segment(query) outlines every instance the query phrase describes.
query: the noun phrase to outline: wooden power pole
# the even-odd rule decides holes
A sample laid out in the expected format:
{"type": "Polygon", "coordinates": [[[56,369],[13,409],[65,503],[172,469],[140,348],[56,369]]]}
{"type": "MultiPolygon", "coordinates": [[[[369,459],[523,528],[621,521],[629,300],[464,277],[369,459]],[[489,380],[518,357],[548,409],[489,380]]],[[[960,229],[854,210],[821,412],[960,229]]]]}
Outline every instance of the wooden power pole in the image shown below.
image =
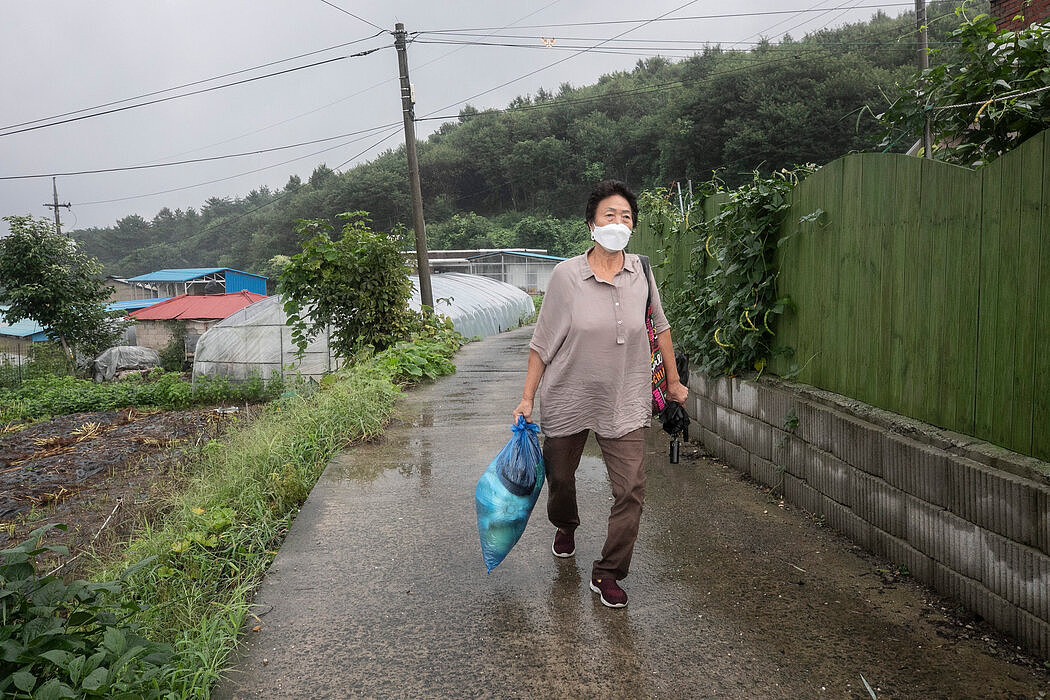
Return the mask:
{"type": "MultiPolygon", "coordinates": [[[[928,40],[926,6],[925,0],[915,0],[918,44],[917,57],[919,71],[925,71],[929,66],[928,40]]],[[[924,117],[923,149],[925,158],[932,158],[932,144],[931,121],[928,111],[924,117]]]]}
{"type": "Polygon", "coordinates": [[[417,263],[421,302],[423,306],[433,309],[434,305],[431,283],[419,174],[414,127],[414,101],[409,76],[406,45],[406,33],[403,23],[396,23],[394,35],[398,60],[403,112],[406,152],[413,209],[413,221],[416,241],[417,263]]]}
{"type": "Polygon", "coordinates": [[[56,232],[61,236],[61,225],[59,209],[62,207],[69,209],[72,205],[69,203],[60,204],[58,199],[56,178],[53,178],[53,203],[46,203],[42,206],[53,208],[56,228],[56,232]]]}

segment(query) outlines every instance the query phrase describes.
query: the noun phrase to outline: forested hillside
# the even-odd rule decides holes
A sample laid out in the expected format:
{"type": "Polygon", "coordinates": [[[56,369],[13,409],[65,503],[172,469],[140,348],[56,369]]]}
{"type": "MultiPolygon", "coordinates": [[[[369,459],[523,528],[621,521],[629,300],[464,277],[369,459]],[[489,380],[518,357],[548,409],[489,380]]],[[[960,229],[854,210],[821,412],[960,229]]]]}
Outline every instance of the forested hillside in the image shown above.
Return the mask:
{"type": "MultiPolygon", "coordinates": [[[[555,91],[517,98],[503,110],[481,111],[468,107],[418,146],[429,244],[432,249],[519,246],[547,248],[557,254],[571,254],[587,244],[580,210],[590,184],[606,176],[623,179],[638,189],[718,176],[733,185],[754,170],[769,171],[805,162],[822,164],[851,151],[873,149],[881,133],[874,116],[884,109],[915,66],[914,14],[893,18],[878,13],[870,21],[741,51],[713,47],[678,63],[656,58],[640,61],[633,71],[605,75],[594,85],[579,87],[564,84],[555,91]]],[[[151,220],[129,215],[110,227],[74,231],[88,253],[103,261],[107,273],[128,276],[163,267],[226,266],[264,273],[272,256],[297,252],[293,222],[303,218],[331,218],[343,211],[368,210],[377,229],[387,230],[412,221],[404,151],[398,148],[340,174],[320,164],[306,182],[293,175],[282,190],[260,189],[238,199],[210,198],[197,210],[162,210],[151,220]]],[[[953,49],[943,41],[960,22],[952,2],[932,2],[928,9],[933,64],[953,49]]],[[[912,143],[900,142],[893,148],[906,150],[912,143]]],[[[966,11],[987,11],[979,3],[966,11]]]]}

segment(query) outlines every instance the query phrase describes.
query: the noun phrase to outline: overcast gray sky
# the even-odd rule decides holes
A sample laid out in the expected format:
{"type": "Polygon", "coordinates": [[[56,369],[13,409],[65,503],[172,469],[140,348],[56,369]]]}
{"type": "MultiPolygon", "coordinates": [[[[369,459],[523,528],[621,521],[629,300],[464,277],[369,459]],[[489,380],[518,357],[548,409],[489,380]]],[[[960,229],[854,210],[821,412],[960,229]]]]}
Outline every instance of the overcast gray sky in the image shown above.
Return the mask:
{"type": "MultiPolygon", "coordinates": [[[[150,219],[162,208],[199,207],[209,196],[243,196],[259,186],[282,187],[293,173],[306,178],[320,162],[341,170],[403,142],[396,61],[391,32],[399,21],[415,40],[407,50],[418,116],[456,114],[467,102],[479,108],[504,106],[517,95],[594,83],[604,73],[631,69],[638,59],[658,54],[677,59],[710,44],[746,48],[761,37],[776,38],[868,19],[879,5],[893,17],[914,6],[912,2],[878,3],[874,0],[656,0],[646,3],[617,0],[562,0],[462,2],[351,0],[38,0],[4,3],[0,34],[0,177],[125,167],[248,152],[373,130],[339,139],[257,155],[139,171],[59,176],[59,198],[73,207],[62,211],[63,229],[108,226],[129,213],[150,219]],[[153,100],[377,48],[374,52],[247,83],[87,119],[87,108],[115,109],[136,103],[119,101],[313,52],[319,53],[138,100],[153,100]],[[445,41],[499,42],[525,46],[455,45],[445,41]],[[36,129],[58,114],[76,121],[36,129]],[[468,30],[458,35],[436,30],[468,30]]],[[[50,216],[51,178],[0,180],[0,214],[50,216]]],[[[416,125],[422,139],[441,124],[432,120],[416,125]]]]}

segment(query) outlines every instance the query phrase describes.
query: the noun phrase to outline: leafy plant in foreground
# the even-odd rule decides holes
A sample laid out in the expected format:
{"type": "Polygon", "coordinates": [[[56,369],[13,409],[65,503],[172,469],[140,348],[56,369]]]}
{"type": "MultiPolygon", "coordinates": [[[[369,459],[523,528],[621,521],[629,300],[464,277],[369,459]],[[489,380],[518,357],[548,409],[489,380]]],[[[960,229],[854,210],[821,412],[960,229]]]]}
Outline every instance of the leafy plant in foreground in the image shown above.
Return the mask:
{"type": "MultiPolygon", "coordinates": [[[[45,551],[67,556],[68,550],[60,545],[40,545],[41,538],[52,525],[34,531],[26,542],[0,552],[0,695],[16,698],[145,698],[160,697],[157,680],[171,654],[167,648],[144,639],[126,621],[141,610],[135,603],[121,597],[123,580],[93,583],[77,580],[67,583],[52,574],[38,575],[34,560],[45,551]]],[[[150,565],[151,559],[139,563],[138,568],[150,565]]]]}

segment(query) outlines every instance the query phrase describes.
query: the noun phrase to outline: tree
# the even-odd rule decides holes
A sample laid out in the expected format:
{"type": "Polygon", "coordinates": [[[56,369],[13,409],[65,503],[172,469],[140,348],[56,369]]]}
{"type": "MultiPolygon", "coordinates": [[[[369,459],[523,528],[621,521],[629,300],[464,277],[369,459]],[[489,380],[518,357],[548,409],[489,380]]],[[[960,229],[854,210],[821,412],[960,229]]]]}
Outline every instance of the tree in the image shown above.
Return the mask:
{"type": "Polygon", "coordinates": [[[0,278],[4,287],[0,290],[0,302],[9,306],[1,314],[10,324],[25,319],[35,320],[55,339],[60,342],[69,360],[75,360],[79,352],[94,353],[112,344],[123,330],[123,324],[104,308],[104,302],[112,292],[98,276],[102,268],[98,261],[80,252],[75,241],[58,233],[49,221],[28,216],[12,216],[3,218],[9,225],[11,234],[0,240],[0,278]]]}
{"type": "Polygon", "coordinates": [[[372,231],[369,226],[366,212],[357,211],[338,215],[344,222],[341,238],[333,240],[329,234],[332,225],[324,220],[303,220],[298,223],[297,232],[302,236],[311,235],[302,245],[302,250],[285,265],[278,282],[278,293],[282,296],[293,338],[301,353],[305,351],[308,341],[331,325],[330,343],[338,355],[347,358],[369,344],[379,351],[409,336],[417,316],[407,308],[413,287],[396,236],[372,231]]]}

